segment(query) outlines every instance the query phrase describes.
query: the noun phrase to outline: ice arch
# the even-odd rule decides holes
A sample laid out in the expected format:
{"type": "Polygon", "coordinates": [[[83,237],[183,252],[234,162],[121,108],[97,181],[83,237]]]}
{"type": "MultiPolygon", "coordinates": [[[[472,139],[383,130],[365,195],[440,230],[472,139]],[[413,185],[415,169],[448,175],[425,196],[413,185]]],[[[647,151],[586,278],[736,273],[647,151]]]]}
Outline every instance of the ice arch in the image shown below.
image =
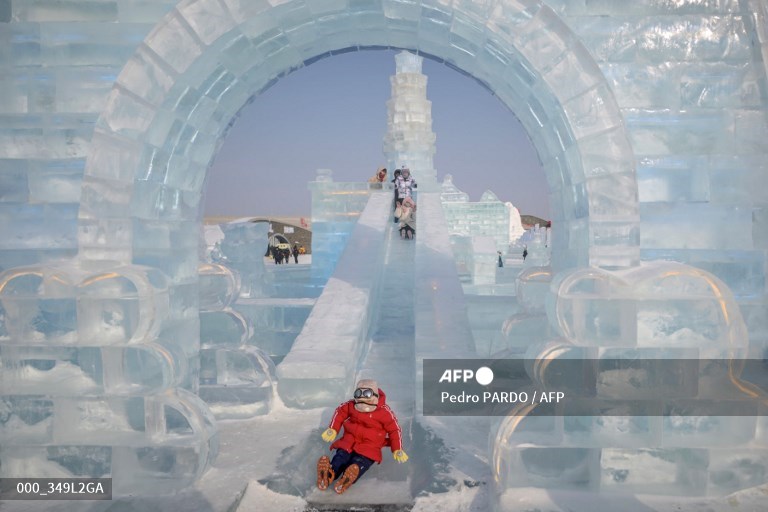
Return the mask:
{"type": "Polygon", "coordinates": [[[336,53],[374,48],[408,48],[447,63],[480,81],[522,120],[542,160],[551,192],[553,219],[558,226],[553,241],[556,268],[590,265],[629,266],[639,261],[639,214],[634,159],[619,109],[601,71],[583,45],[553,10],[537,0],[503,1],[434,0],[414,1],[371,0],[366,2],[281,0],[184,0],[171,10],[141,43],[119,75],[95,129],[83,179],[78,236],[81,257],[146,263],[159,266],[180,283],[195,276],[194,241],[201,208],[201,194],[209,164],[238,111],[254,96],[291,71],[336,53]]]}

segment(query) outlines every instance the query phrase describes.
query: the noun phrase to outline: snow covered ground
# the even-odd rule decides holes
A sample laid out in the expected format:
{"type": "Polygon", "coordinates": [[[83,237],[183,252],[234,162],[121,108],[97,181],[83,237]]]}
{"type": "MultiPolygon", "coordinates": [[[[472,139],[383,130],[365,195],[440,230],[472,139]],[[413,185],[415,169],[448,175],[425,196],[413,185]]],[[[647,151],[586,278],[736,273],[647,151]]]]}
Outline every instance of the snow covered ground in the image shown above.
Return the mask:
{"type": "MultiPolygon", "coordinates": [[[[285,408],[278,399],[270,415],[246,420],[226,420],[219,423],[221,434],[220,454],[214,466],[193,488],[175,495],[150,498],[124,498],[107,502],[71,501],[0,501],[2,512],[252,512],[296,512],[328,510],[383,510],[394,512],[407,509],[369,506],[402,503],[402,496],[394,496],[392,482],[379,481],[376,476],[394,463],[388,455],[381,466],[374,466],[363,479],[344,495],[338,496],[330,490],[320,494],[314,487],[315,474],[314,461],[328,449],[319,436],[328,419],[329,411],[324,409],[301,410],[285,408]]],[[[500,498],[501,510],[513,512],[674,512],[765,512],[768,508],[768,486],[762,486],[721,498],[708,499],[649,496],[623,496],[530,488],[522,488],[508,491],[500,498]]],[[[423,424],[442,437],[439,442],[452,457],[442,478],[450,483],[445,492],[425,492],[415,497],[411,511],[416,512],[483,512],[492,510],[492,488],[489,470],[481,449],[486,440],[472,436],[488,418],[425,418],[423,424]]],[[[423,462],[414,457],[405,465],[423,462]]]]}

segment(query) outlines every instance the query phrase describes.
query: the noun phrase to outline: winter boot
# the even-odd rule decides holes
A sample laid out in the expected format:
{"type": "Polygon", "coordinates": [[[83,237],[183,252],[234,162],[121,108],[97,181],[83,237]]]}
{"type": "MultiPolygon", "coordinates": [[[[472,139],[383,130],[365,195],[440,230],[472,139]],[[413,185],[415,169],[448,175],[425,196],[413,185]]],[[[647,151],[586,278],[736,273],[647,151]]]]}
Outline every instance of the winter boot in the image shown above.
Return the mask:
{"type": "Polygon", "coordinates": [[[335,477],[329,458],[327,456],[323,456],[318,460],[317,467],[317,487],[321,490],[326,490],[335,477]]]}
{"type": "Polygon", "coordinates": [[[335,484],[334,489],[337,494],[341,494],[345,492],[356,480],[359,474],[359,466],[356,464],[351,464],[344,472],[335,484]]]}

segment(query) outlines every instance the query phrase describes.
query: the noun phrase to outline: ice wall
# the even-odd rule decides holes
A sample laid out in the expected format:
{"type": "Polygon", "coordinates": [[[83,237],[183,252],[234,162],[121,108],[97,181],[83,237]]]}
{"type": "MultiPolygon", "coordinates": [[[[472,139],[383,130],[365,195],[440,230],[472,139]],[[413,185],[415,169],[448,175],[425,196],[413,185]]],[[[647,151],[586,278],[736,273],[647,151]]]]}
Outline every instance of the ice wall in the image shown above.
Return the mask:
{"type": "Polygon", "coordinates": [[[765,257],[768,246],[768,219],[765,214],[768,196],[764,187],[755,184],[766,182],[766,149],[762,142],[768,133],[766,118],[766,5],[759,1],[738,2],[730,1],[711,3],[641,3],[628,6],[603,2],[586,6],[564,5],[558,10],[563,20],[593,55],[614,94],[622,114],[637,162],[637,178],[641,225],[638,233],[643,261],[660,259],[684,262],[716,275],[733,291],[749,329],[755,355],[764,351],[768,337],[768,319],[764,313],[766,292],[765,257]]]}
{"type": "Polygon", "coordinates": [[[472,277],[472,285],[496,284],[496,271],[498,258],[495,241],[491,237],[483,236],[473,236],[471,245],[472,249],[468,261],[472,277]]]}
{"type": "Polygon", "coordinates": [[[486,190],[478,202],[470,202],[468,195],[460,191],[453,182],[453,176],[449,174],[444,177],[441,187],[441,201],[449,227],[449,231],[452,235],[493,237],[497,249],[506,255],[510,241],[510,212],[506,203],[502,203],[493,192],[486,190]]]}
{"type": "Polygon", "coordinates": [[[592,416],[568,415],[539,416],[533,411],[518,411],[518,415],[505,418],[495,432],[492,457],[500,509],[505,509],[505,492],[518,487],[539,487],[598,491],[608,493],[669,494],[679,496],[706,496],[721,495],[765,483],[768,466],[768,449],[762,434],[762,419],[755,410],[756,398],[764,402],[766,395],[743,377],[738,364],[729,362],[747,355],[748,335],[736,301],[722,281],[699,269],[671,262],[656,262],[625,271],[585,269],[563,274],[553,281],[547,311],[561,338],[558,343],[541,345],[532,378],[541,384],[551,377],[547,369],[555,359],[568,357],[580,359],[620,359],[629,363],[627,368],[599,367],[594,377],[586,370],[561,383],[572,391],[580,389],[584,397],[603,399],[599,409],[592,416]],[[669,408],[670,399],[684,399],[687,408],[716,399],[753,413],[730,416],[687,415],[668,409],[651,416],[654,405],[669,408]],[[689,359],[695,362],[691,376],[682,366],[657,372],[633,364],[639,361],[660,361],[666,359],[689,359]],[[666,378],[683,384],[670,386],[666,378]],[[588,391],[591,382],[595,391],[588,391]]]}
{"type": "Polygon", "coordinates": [[[368,183],[333,182],[331,169],[318,169],[315,181],[310,182],[309,186],[312,196],[312,275],[315,280],[325,281],[331,276],[340,257],[346,247],[357,221],[368,201],[370,192],[368,183]]]}
{"type": "MultiPolygon", "coordinates": [[[[4,412],[0,421],[0,452],[2,477],[112,477],[114,496],[163,494],[187,488],[209,468],[218,451],[218,434],[208,406],[195,394],[199,356],[196,337],[173,336],[172,323],[174,306],[167,277],[156,269],[134,265],[119,266],[108,262],[70,262],[57,265],[21,267],[0,274],[0,302],[3,311],[0,341],[1,397],[4,412]]],[[[208,304],[216,302],[215,296],[209,296],[208,304]]]]}

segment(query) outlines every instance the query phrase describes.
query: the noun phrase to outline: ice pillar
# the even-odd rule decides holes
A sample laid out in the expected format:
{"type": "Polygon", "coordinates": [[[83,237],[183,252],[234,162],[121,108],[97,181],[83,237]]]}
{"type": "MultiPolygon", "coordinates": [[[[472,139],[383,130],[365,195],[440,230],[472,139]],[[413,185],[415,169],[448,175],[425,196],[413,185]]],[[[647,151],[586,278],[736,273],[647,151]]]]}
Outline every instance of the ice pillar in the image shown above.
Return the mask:
{"type": "Polygon", "coordinates": [[[391,86],[391,99],[387,102],[388,118],[388,128],[384,140],[383,151],[387,160],[388,168],[392,170],[403,166],[408,167],[417,181],[423,184],[433,183],[437,180],[433,162],[436,137],[432,130],[431,103],[426,96],[427,76],[421,73],[423,58],[405,51],[396,55],[396,74],[390,78],[391,86]]]}

